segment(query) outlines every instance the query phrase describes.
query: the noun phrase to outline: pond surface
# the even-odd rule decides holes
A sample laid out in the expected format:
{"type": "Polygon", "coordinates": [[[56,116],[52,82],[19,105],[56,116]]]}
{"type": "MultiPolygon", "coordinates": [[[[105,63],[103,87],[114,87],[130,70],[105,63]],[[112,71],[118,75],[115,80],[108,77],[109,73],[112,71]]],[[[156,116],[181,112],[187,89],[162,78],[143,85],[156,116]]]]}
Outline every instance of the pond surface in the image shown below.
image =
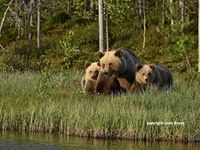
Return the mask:
{"type": "Polygon", "coordinates": [[[135,142],[128,140],[124,141],[118,140],[106,140],[90,139],[82,138],[70,137],[61,135],[37,134],[39,133],[35,134],[15,133],[8,132],[4,133],[0,133],[0,150],[4,149],[7,150],[134,150],[147,150],[145,149],[152,150],[200,150],[200,143],[196,144],[189,143],[189,144],[176,143],[164,142],[135,142]]]}

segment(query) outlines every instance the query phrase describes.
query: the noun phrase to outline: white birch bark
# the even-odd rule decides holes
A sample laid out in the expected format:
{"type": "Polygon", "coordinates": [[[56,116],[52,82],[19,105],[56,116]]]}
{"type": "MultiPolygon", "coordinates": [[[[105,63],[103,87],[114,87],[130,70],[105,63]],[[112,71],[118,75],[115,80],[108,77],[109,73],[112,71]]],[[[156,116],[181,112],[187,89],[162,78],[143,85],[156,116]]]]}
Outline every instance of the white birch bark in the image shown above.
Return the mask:
{"type": "Polygon", "coordinates": [[[38,0],[37,11],[37,47],[39,50],[40,46],[40,0],[38,0]]]}
{"type": "Polygon", "coordinates": [[[10,7],[13,2],[13,0],[11,0],[8,4],[8,5],[3,15],[3,16],[0,26],[0,38],[2,36],[2,32],[3,24],[5,20],[7,13],[10,7]]]}
{"type": "Polygon", "coordinates": [[[143,0],[143,50],[145,48],[146,38],[146,17],[145,4],[145,0],[143,0]]]}
{"type": "Polygon", "coordinates": [[[102,52],[104,51],[104,20],[103,22],[104,16],[104,7],[103,9],[104,4],[104,0],[99,0],[99,51],[102,52]]]}

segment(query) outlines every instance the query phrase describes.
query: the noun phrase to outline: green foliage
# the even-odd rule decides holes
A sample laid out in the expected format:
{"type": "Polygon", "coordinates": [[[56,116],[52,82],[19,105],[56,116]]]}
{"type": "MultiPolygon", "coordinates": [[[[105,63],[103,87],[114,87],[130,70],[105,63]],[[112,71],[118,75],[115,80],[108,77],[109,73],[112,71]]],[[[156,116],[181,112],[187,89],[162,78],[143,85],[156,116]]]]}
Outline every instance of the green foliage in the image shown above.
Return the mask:
{"type": "Polygon", "coordinates": [[[72,38],[73,44],[81,50],[89,52],[96,52],[98,49],[98,26],[97,22],[87,23],[86,25],[78,24],[76,24],[78,22],[74,23],[75,25],[71,29],[72,32],[73,30],[73,36],[72,38]]]}
{"type": "Polygon", "coordinates": [[[173,56],[174,54],[174,59],[177,59],[177,63],[179,63],[180,71],[183,70],[181,71],[186,70],[184,71],[190,70],[190,72],[192,68],[191,63],[191,54],[195,52],[195,48],[192,47],[195,47],[197,41],[196,41],[194,36],[188,35],[180,35],[182,36],[177,36],[171,37],[173,42],[171,43],[175,43],[171,46],[170,52],[171,52],[173,56]]]}
{"type": "Polygon", "coordinates": [[[73,37],[74,33],[71,31],[70,31],[65,40],[61,41],[60,42],[62,49],[63,47],[64,52],[64,56],[63,60],[64,68],[65,68],[69,69],[73,64],[74,62],[74,58],[76,54],[75,50],[77,49],[75,45],[73,43],[73,37]]]}
{"type": "Polygon", "coordinates": [[[126,0],[122,1],[118,1],[117,3],[113,3],[113,1],[107,1],[105,7],[106,5],[106,10],[108,14],[110,21],[114,23],[121,23],[129,18],[133,11],[133,9],[130,4],[130,0],[126,0]]]}
{"type": "Polygon", "coordinates": [[[64,12],[57,12],[57,14],[55,16],[51,17],[51,24],[59,23],[62,24],[66,22],[66,21],[70,19],[70,15],[68,13],[64,12]]]}
{"type": "Polygon", "coordinates": [[[49,70],[46,70],[42,71],[42,72],[39,78],[37,85],[37,90],[38,94],[44,97],[49,96],[50,96],[52,91],[54,90],[56,85],[55,86],[55,82],[53,78],[52,74],[49,70]]]}
{"type": "MultiPolygon", "coordinates": [[[[11,68],[9,70],[40,70],[44,69],[46,59],[51,62],[52,70],[57,72],[64,68],[82,68],[83,64],[86,60],[98,60],[95,53],[98,51],[99,44],[98,23],[98,0],[93,1],[94,5],[90,9],[86,9],[86,1],[80,0],[70,0],[66,3],[60,0],[54,1],[43,1],[41,5],[41,30],[40,49],[37,48],[36,40],[37,12],[36,5],[33,6],[33,14],[32,37],[31,41],[28,40],[29,28],[28,14],[23,3],[19,2],[13,3],[12,8],[18,16],[22,22],[20,32],[23,31],[20,35],[17,25],[15,21],[17,16],[13,17],[10,12],[5,21],[2,32],[2,38],[0,38],[0,42],[6,50],[6,53],[1,55],[2,68],[11,68]]],[[[174,1],[171,5],[169,1],[165,1],[165,23],[161,21],[163,10],[162,5],[163,1],[159,0],[145,1],[146,19],[146,47],[142,51],[143,33],[143,1],[141,1],[141,14],[139,14],[139,6],[138,1],[125,0],[123,1],[115,1],[107,0],[105,3],[105,12],[108,25],[109,49],[121,47],[132,48],[136,54],[140,57],[143,62],[152,63],[164,63],[172,69],[178,71],[187,71],[186,58],[182,55],[187,55],[193,69],[197,69],[197,56],[196,52],[197,46],[197,16],[198,4],[194,0],[185,2],[184,28],[181,28],[180,19],[180,7],[178,1],[174,1]],[[173,19],[173,25],[171,25],[171,19],[173,19]]],[[[2,0],[0,3],[0,16],[2,16],[8,2],[7,0],[2,0]]]]}
{"type": "Polygon", "coordinates": [[[191,47],[192,44],[194,44],[194,40],[190,38],[188,37],[190,36],[184,35],[180,37],[177,41],[175,45],[175,49],[174,49],[177,54],[181,56],[179,57],[184,57],[184,56],[190,49],[187,48],[191,47]]]}
{"type": "Polygon", "coordinates": [[[6,71],[7,69],[6,59],[4,55],[1,55],[0,58],[0,71],[6,71]]]}
{"type": "Polygon", "coordinates": [[[60,26],[64,24],[69,21],[70,21],[71,17],[70,14],[65,11],[60,11],[56,12],[53,16],[47,16],[47,22],[45,24],[44,29],[46,30],[55,29],[55,28],[60,26]]]}

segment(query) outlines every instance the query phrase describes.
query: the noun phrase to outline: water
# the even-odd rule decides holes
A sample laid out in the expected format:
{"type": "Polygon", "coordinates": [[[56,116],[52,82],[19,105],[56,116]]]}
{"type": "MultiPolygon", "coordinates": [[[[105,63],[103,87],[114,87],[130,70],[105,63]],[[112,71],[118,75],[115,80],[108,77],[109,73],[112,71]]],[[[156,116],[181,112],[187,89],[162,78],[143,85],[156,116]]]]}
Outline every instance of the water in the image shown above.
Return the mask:
{"type": "Polygon", "coordinates": [[[69,137],[61,135],[37,134],[39,133],[35,134],[15,133],[8,132],[4,133],[0,133],[0,150],[4,149],[7,150],[134,150],[147,150],[145,149],[152,150],[199,150],[200,148],[200,143],[196,144],[192,143],[186,144],[179,143],[161,142],[151,142],[147,143],[143,142],[123,141],[119,140],[103,140],[91,139],[81,138],[69,137]]]}

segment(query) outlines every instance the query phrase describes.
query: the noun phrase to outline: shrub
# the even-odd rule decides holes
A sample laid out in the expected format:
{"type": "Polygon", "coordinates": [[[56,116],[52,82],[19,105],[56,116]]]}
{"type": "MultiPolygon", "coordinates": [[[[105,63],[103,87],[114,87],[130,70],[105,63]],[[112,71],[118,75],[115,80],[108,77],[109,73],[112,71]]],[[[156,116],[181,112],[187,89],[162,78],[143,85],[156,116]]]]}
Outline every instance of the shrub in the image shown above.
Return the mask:
{"type": "Polygon", "coordinates": [[[64,68],[70,69],[69,68],[73,65],[74,61],[74,58],[76,54],[75,49],[76,51],[76,47],[73,43],[73,38],[72,38],[74,34],[74,32],[70,31],[65,40],[64,40],[60,42],[61,46],[64,51],[64,55],[63,62],[64,68]]]}

